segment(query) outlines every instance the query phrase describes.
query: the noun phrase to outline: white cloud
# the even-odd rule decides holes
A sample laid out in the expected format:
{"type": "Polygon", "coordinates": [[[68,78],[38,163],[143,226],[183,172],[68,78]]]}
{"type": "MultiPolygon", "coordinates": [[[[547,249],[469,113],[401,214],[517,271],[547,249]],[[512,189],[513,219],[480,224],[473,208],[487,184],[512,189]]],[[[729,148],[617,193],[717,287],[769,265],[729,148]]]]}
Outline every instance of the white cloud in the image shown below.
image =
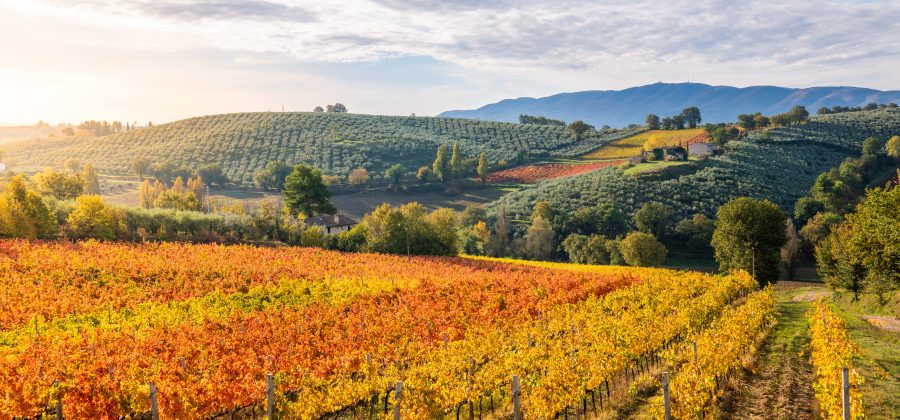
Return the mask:
{"type": "MultiPolygon", "coordinates": [[[[805,86],[827,84],[859,85],[887,89],[900,87],[900,6],[897,1],[807,1],[803,2],[659,1],[606,2],[586,1],[451,1],[347,0],[335,2],[273,0],[157,1],[96,0],[79,2],[13,0],[0,8],[0,47],[5,56],[16,58],[0,64],[1,71],[23,73],[47,63],[46,55],[64,56],[84,66],[73,71],[83,80],[102,79],[127,86],[142,78],[153,91],[174,95],[197,79],[214,91],[238,88],[245,103],[270,103],[293,94],[302,107],[337,96],[360,112],[428,114],[451,108],[470,107],[512,96],[536,96],[571,90],[619,88],[658,81],[698,81],[715,84],[805,86]],[[430,57],[441,66],[423,66],[424,78],[408,86],[399,83],[369,84],[366,63],[388,62],[405,57],[430,57]],[[336,75],[317,67],[316,63],[364,63],[336,75]],[[268,89],[270,79],[289,80],[281,92],[268,89]],[[22,42],[41,53],[22,53],[22,42]],[[123,75],[109,67],[125,69],[136,74],[123,75]]],[[[185,116],[213,111],[204,98],[185,99],[184,106],[195,105],[185,116]]],[[[68,86],[61,71],[58,79],[46,74],[44,80],[68,86]]]]}

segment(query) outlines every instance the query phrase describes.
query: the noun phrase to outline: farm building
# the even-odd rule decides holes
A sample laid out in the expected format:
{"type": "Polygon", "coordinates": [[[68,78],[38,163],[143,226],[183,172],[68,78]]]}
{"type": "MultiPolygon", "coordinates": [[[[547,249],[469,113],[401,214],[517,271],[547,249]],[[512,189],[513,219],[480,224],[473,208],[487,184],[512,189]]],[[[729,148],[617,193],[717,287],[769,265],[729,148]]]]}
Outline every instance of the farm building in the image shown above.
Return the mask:
{"type": "Polygon", "coordinates": [[[643,158],[647,161],[681,161],[687,159],[687,151],[681,147],[666,147],[662,148],[654,148],[653,150],[645,152],[643,158]]]}
{"type": "Polygon", "coordinates": [[[691,156],[700,157],[704,157],[721,153],[721,148],[717,145],[713,143],[700,143],[695,143],[688,146],[688,151],[691,156]]]}
{"type": "Polygon", "coordinates": [[[338,213],[333,215],[323,214],[306,219],[306,224],[310,226],[317,226],[322,228],[326,234],[335,234],[352,229],[359,222],[347,215],[338,213]]]}

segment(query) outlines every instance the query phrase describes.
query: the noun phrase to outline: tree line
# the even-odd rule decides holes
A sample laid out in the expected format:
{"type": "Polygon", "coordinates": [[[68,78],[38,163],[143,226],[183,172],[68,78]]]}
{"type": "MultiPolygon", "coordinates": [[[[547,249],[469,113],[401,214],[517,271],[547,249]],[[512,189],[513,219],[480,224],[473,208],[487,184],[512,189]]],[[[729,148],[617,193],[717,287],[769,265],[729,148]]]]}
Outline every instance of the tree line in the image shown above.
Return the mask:
{"type": "Polygon", "coordinates": [[[667,130],[684,129],[685,127],[693,129],[702,121],[701,113],[698,107],[693,106],[684,108],[681,113],[672,116],[668,116],[661,118],[655,114],[649,114],[646,118],[646,125],[649,130],[657,130],[662,129],[667,130]]]}

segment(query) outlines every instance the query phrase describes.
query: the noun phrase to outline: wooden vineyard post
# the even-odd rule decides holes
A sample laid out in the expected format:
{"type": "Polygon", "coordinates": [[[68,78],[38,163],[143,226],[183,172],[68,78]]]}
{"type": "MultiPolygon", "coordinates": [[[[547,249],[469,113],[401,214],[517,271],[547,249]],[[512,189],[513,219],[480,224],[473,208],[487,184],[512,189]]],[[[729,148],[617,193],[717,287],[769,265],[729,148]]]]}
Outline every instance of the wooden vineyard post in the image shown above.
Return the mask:
{"type": "Polygon", "coordinates": [[[693,341],[692,343],[693,349],[693,351],[694,361],[696,365],[698,359],[697,346],[696,341],[693,341]]]}
{"type": "Polygon", "coordinates": [[[448,334],[447,332],[443,332],[443,347],[444,351],[447,351],[448,347],[448,334]]]}
{"type": "Polygon", "coordinates": [[[519,375],[512,375],[512,390],[513,412],[513,420],[521,420],[520,392],[519,375]]]}
{"type": "Polygon", "coordinates": [[[665,420],[671,420],[671,408],[669,390],[669,375],[667,371],[664,371],[662,378],[663,391],[664,405],[664,416],[665,420]]]}
{"type": "Polygon", "coordinates": [[[850,420],[850,412],[851,414],[850,405],[850,398],[849,369],[846,367],[842,367],[842,397],[843,419],[846,420],[850,420]]]}
{"type": "Polygon", "coordinates": [[[394,420],[400,420],[401,416],[400,417],[400,412],[401,406],[400,402],[402,395],[403,381],[398,381],[396,385],[395,392],[394,415],[394,420]]]}
{"type": "MultiPolygon", "coordinates": [[[[56,406],[56,419],[59,420],[64,420],[63,411],[62,393],[60,392],[57,397],[56,406]]],[[[59,386],[59,381],[55,381],[55,385],[57,385],[57,390],[59,386]]]]}
{"type": "Polygon", "coordinates": [[[159,420],[159,415],[157,397],[157,390],[155,385],[152,381],[148,384],[150,389],[149,394],[151,413],[151,420],[159,420]]]}
{"type": "Polygon", "coordinates": [[[273,420],[274,418],[275,399],[274,396],[274,375],[271,373],[267,373],[267,420],[273,420]]]}

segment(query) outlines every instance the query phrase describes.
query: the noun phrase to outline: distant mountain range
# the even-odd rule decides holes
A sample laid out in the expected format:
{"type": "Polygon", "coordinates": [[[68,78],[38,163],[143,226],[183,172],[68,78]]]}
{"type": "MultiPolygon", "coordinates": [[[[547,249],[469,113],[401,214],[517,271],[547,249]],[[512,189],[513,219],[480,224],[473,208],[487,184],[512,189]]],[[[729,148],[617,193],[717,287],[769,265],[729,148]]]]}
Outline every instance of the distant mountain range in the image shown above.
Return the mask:
{"type": "Polygon", "coordinates": [[[817,87],[798,89],[770,86],[756,86],[741,88],[726,86],[714,86],[698,83],[656,83],[617,91],[587,91],[557,94],[548,97],[507,99],[472,110],[458,110],[442,112],[439,116],[510,122],[517,122],[520,114],[537,115],[566,121],[583,120],[596,126],[607,125],[619,128],[633,123],[643,124],[647,115],[653,113],[662,117],[679,113],[684,107],[695,106],[700,108],[704,122],[735,122],[737,114],[759,112],[768,115],[784,112],[796,105],[804,105],[813,115],[820,107],[845,106],[862,106],[868,103],[900,103],[900,90],[884,91],[854,87],[817,87]]]}

